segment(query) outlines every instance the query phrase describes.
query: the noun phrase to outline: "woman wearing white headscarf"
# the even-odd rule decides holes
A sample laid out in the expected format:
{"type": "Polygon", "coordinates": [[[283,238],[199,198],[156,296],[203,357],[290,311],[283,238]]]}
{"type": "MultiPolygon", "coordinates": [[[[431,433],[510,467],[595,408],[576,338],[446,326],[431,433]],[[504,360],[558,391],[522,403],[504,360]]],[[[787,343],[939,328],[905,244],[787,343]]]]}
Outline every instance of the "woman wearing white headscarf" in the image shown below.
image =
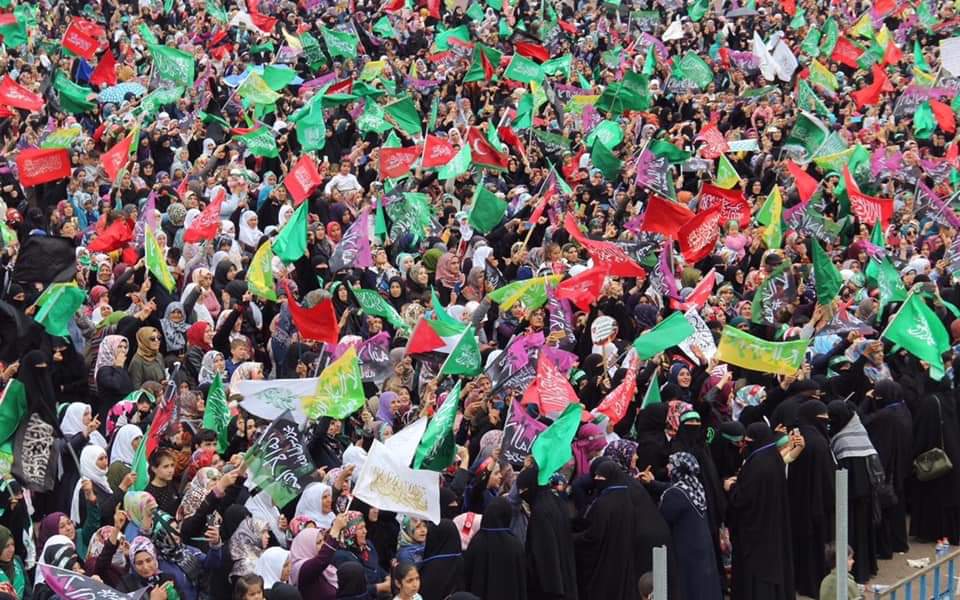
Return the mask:
{"type": "Polygon", "coordinates": [[[257,213],[251,210],[247,210],[241,216],[239,230],[239,239],[242,249],[247,252],[251,253],[255,252],[258,244],[263,234],[258,227],[258,217],[257,213]]]}
{"type": "Polygon", "coordinates": [[[285,583],[287,578],[285,572],[289,573],[289,551],[285,549],[277,547],[270,547],[263,552],[257,560],[256,565],[256,571],[263,579],[263,585],[264,591],[268,591],[277,583],[285,583]]]}
{"type": "Polygon", "coordinates": [[[143,432],[140,427],[134,424],[127,424],[119,429],[113,441],[110,454],[110,465],[118,462],[128,466],[132,465],[138,443],[136,445],[137,440],[142,440],[143,436],[143,432]]]}
{"type": "Polygon", "coordinates": [[[295,516],[308,518],[315,523],[319,529],[329,529],[336,515],[333,511],[333,500],[332,489],[329,485],[319,482],[315,482],[306,486],[295,509],[295,516]]]}
{"type": "Polygon", "coordinates": [[[70,519],[79,525],[83,517],[80,511],[83,482],[88,480],[92,482],[96,499],[96,503],[100,508],[102,514],[112,514],[121,495],[116,497],[112,490],[107,478],[107,471],[108,463],[106,451],[98,446],[87,445],[83,450],[79,458],[80,470],[80,477],[75,486],[70,505],[70,519]]]}
{"type": "MultiPolygon", "coordinates": [[[[74,402],[67,407],[61,422],[61,430],[65,438],[69,439],[78,433],[87,432],[87,426],[93,416],[91,405],[79,402],[74,402]]],[[[88,439],[90,444],[93,444],[103,449],[107,449],[107,440],[96,430],[89,434],[88,439]]]]}

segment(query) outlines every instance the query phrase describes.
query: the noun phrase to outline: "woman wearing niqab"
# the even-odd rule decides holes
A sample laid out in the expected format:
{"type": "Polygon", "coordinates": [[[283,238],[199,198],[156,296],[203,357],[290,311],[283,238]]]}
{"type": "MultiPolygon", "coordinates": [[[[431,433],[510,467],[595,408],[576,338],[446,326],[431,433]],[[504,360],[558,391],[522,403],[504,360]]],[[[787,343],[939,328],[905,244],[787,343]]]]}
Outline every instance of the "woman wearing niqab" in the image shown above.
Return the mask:
{"type": "Polygon", "coordinates": [[[570,516],[564,503],[553,489],[537,484],[539,469],[535,466],[524,470],[517,477],[516,486],[520,496],[530,507],[525,544],[527,568],[527,589],[529,600],[554,599],[577,600],[576,566],[570,516]]]}
{"type": "Polygon", "coordinates": [[[484,599],[511,600],[527,600],[526,559],[523,545],[510,530],[512,507],[505,497],[497,497],[488,503],[484,511],[481,523],[481,528],[475,535],[464,553],[464,577],[466,590],[484,599]]]}

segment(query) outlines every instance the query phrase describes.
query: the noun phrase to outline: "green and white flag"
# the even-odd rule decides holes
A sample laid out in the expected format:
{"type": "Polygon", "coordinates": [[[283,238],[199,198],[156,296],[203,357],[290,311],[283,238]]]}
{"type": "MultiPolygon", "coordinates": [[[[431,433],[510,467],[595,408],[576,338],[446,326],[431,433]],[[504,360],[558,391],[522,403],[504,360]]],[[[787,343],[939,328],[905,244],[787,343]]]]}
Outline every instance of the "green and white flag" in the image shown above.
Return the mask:
{"type": "Polygon", "coordinates": [[[333,57],[339,57],[352,59],[357,57],[357,46],[360,40],[354,35],[347,32],[341,32],[322,27],[322,35],[327,47],[329,54],[333,57]]]}
{"type": "Polygon", "coordinates": [[[470,168],[472,164],[472,155],[469,144],[463,144],[457,154],[447,163],[438,169],[438,179],[445,180],[455,178],[467,172],[470,168]]]}
{"type": "Polygon", "coordinates": [[[269,127],[264,126],[260,126],[253,130],[244,134],[234,136],[235,139],[243,143],[248,151],[254,156],[274,158],[278,157],[279,153],[273,133],[269,127]]]}
{"type": "Polygon", "coordinates": [[[319,103],[311,104],[309,109],[295,124],[295,128],[297,139],[300,144],[303,151],[308,152],[317,150],[321,150],[325,147],[326,135],[325,121],[322,109],[319,103]]]}
{"type": "Polygon", "coordinates": [[[149,271],[168,292],[172,292],[175,288],[176,284],[171,274],[164,254],[153,232],[148,227],[145,233],[145,259],[146,265],[149,271]]]}
{"type": "Polygon", "coordinates": [[[461,335],[456,345],[442,365],[439,374],[444,375],[455,375],[476,376],[482,372],[483,366],[476,333],[472,325],[469,325],[461,335]]]}
{"type": "Polygon", "coordinates": [[[208,390],[205,405],[202,423],[203,428],[217,432],[217,453],[224,453],[229,445],[228,428],[231,417],[230,410],[226,398],[225,390],[223,386],[220,373],[217,373],[208,390]]]}
{"type": "Polygon", "coordinates": [[[675,74],[680,76],[682,79],[693,82],[702,90],[714,81],[714,73],[708,64],[696,53],[692,51],[688,51],[679,61],[675,74]]]}
{"type": "Polygon", "coordinates": [[[262,76],[255,72],[251,71],[246,78],[237,89],[237,92],[240,97],[254,104],[262,105],[273,104],[280,98],[280,94],[271,89],[262,76]]]}
{"type": "Polygon", "coordinates": [[[944,374],[942,354],[951,349],[949,333],[934,311],[928,307],[922,296],[913,293],[901,307],[894,318],[883,332],[882,337],[901,347],[917,358],[930,364],[930,376],[936,380],[940,380],[944,374]]]}
{"type": "Polygon", "coordinates": [[[153,44],[149,46],[150,53],[152,57],[157,74],[162,79],[188,87],[193,85],[195,77],[195,63],[193,55],[184,51],[166,46],[153,44]]]}
{"type": "Polygon", "coordinates": [[[542,83],[544,76],[544,72],[540,65],[533,61],[519,54],[515,54],[504,72],[504,76],[509,79],[527,84],[531,82],[542,83]]]}
{"type": "Polygon", "coordinates": [[[415,454],[413,464],[413,469],[423,469],[435,471],[443,471],[452,464],[456,455],[456,446],[454,428],[455,420],[460,403],[460,397],[461,385],[459,380],[446,396],[433,417],[429,422],[415,454]]]}
{"type": "Polygon", "coordinates": [[[369,315],[384,317],[393,327],[406,331],[408,327],[394,307],[389,304],[380,294],[375,291],[356,287],[350,289],[357,300],[363,312],[369,315]]]}

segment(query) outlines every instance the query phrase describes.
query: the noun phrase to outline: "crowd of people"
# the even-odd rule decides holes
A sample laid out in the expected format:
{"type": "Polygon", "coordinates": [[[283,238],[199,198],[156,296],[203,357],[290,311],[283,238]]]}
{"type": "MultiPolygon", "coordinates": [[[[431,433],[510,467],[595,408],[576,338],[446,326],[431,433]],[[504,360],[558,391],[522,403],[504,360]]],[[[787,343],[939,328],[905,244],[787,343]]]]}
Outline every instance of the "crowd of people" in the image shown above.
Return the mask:
{"type": "MultiPolygon", "coordinates": [[[[0,598],[46,600],[79,585],[146,593],[150,600],[651,599],[653,548],[666,547],[670,600],[833,598],[839,584],[857,598],[882,561],[908,551],[911,541],[960,543],[960,359],[960,220],[951,203],[960,177],[954,110],[960,110],[957,4],[931,1],[709,0],[443,0],[91,0],[0,0],[0,262],[0,598]],[[398,470],[436,478],[420,511],[372,500],[365,478],[381,446],[417,450],[398,470]],[[268,482],[263,440],[284,419],[295,419],[310,471],[268,482]],[[849,581],[841,582],[834,568],[835,471],[848,471],[849,581]]],[[[400,483],[381,495],[412,506],[400,483]]]]}

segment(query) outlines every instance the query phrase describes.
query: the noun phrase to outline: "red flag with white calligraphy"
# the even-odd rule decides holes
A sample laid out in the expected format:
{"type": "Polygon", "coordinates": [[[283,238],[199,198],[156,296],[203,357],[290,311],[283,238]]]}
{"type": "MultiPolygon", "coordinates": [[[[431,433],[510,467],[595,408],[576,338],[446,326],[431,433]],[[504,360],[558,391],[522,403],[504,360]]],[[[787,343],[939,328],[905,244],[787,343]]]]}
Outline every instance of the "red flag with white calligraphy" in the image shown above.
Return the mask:
{"type": "Polygon", "coordinates": [[[551,359],[541,352],[537,363],[537,377],[524,394],[521,405],[534,404],[538,406],[541,415],[548,416],[560,413],[572,402],[579,402],[576,393],[566,377],[558,369],[551,359]]]}
{"type": "Polygon", "coordinates": [[[637,388],[637,375],[640,361],[636,354],[633,354],[626,374],[622,382],[603,399],[593,412],[604,414],[609,418],[612,425],[616,425],[625,416],[630,403],[635,399],[637,388]]]}
{"type": "Polygon", "coordinates": [[[742,227],[749,225],[751,217],[751,207],[742,190],[736,188],[732,189],[724,189],[712,184],[703,183],[699,196],[698,210],[701,212],[716,205],[720,206],[721,218],[724,223],[734,220],[742,227]]]}
{"type": "Polygon", "coordinates": [[[99,45],[97,38],[90,34],[96,32],[90,30],[83,22],[84,20],[78,18],[71,22],[65,31],[61,42],[63,47],[70,51],[70,52],[87,60],[93,59],[95,55],[99,45]]]}
{"type": "Polygon", "coordinates": [[[380,148],[380,179],[385,179],[396,178],[407,174],[412,166],[420,156],[422,149],[420,145],[411,147],[391,148],[380,148]]]}
{"type": "Polygon", "coordinates": [[[214,198],[201,214],[196,217],[185,232],[184,237],[184,241],[190,243],[196,243],[202,240],[212,240],[216,235],[219,230],[221,222],[221,208],[225,199],[226,193],[225,189],[221,187],[214,198]]]}
{"type": "Polygon", "coordinates": [[[16,160],[20,182],[25,188],[69,177],[71,170],[71,164],[69,154],[66,149],[27,149],[20,152],[16,160]]]}
{"type": "Polygon", "coordinates": [[[706,210],[702,210],[690,221],[683,226],[678,232],[678,239],[682,253],[687,262],[691,264],[697,262],[710,254],[713,250],[719,237],[719,228],[722,221],[721,204],[716,204],[706,210]]]}
{"type": "Polygon", "coordinates": [[[300,205],[313,191],[316,187],[320,186],[323,180],[319,172],[316,164],[312,157],[304,153],[300,158],[284,179],[283,183],[294,199],[295,203],[295,207],[300,205]]]}
{"type": "Polygon", "coordinates": [[[592,240],[585,237],[580,231],[572,214],[566,213],[564,221],[565,229],[575,240],[587,249],[595,265],[607,271],[609,275],[620,277],[631,277],[646,278],[646,270],[629,257],[623,249],[613,242],[592,240]]]}
{"type": "Polygon", "coordinates": [[[579,308],[585,311],[589,311],[591,305],[595,303],[601,292],[608,272],[596,266],[561,282],[556,289],[556,296],[560,299],[568,299],[579,308]]]}
{"type": "Polygon", "coordinates": [[[0,104],[25,110],[32,112],[38,112],[42,110],[45,104],[42,96],[34,93],[17,83],[6,74],[0,84],[0,104]]]}
{"type": "Polygon", "coordinates": [[[422,160],[422,166],[424,169],[442,166],[448,163],[454,156],[457,153],[452,144],[445,139],[434,135],[428,134],[425,141],[422,160]]]}
{"type": "Polygon", "coordinates": [[[850,174],[849,169],[845,164],[844,169],[844,177],[847,193],[850,203],[851,210],[858,218],[862,222],[872,226],[879,220],[884,228],[886,228],[893,213],[893,200],[870,196],[862,193],[850,174]]]}

